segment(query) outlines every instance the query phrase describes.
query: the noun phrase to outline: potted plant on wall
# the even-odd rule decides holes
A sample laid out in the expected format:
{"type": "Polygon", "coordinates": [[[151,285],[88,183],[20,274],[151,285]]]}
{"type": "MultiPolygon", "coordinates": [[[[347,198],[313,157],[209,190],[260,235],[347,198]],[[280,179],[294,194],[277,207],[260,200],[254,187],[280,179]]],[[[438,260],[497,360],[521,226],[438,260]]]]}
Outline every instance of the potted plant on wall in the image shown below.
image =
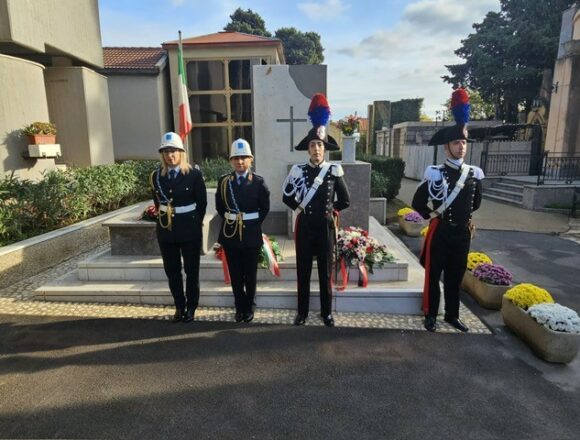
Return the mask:
{"type": "Polygon", "coordinates": [[[523,283],[509,289],[503,297],[501,312],[504,323],[528,345],[540,358],[549,362],[560,363],[569,363],[576,357],[580,347],[580,318],[576,312],[568,308],[555,303],[551,295],[546,290],[532,284],[523,283]]]}
{"type": "Polygon", "coordinates": [[[55,124],[48,122],[37,121],[26,126],[22,129],[22,133],[27,136],[29,140],[28,151],[28,157],[37,158],[57,157],[61,155],[60,145],[56,144],[56,134],[57,132],[55,124]]]}
{"type": "Polygon", "coordinates": [[[24,127],[22,131],[28,138],[30,144],[55,144],[56,140],[56,134],[57,132],[55,124],[48,122],[44,122],[38,121],[30,124],[24,127]]]}

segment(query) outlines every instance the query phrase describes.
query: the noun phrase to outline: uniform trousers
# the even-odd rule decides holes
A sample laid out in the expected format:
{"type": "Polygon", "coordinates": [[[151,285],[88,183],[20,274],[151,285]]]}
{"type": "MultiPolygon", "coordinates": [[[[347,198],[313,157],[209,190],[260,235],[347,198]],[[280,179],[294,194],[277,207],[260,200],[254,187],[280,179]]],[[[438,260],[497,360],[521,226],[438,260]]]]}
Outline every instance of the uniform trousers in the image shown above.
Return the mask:
{"type": "Polygon", "coordinates": [[[227,259],[232,288],[234,294],[236,313],[251,313],[253,310],[256,291],[257,277],[257,269],[260,247],[252,248],[232,248],[224,247],[225,254],[227,259]]]}
{"type": "Polygon", "coordinates": [[[185,308],[194,310],[198,307],[200,293],[199,276],[201,245],[199,240],[184,242],[160,242],[159,244],[163,260],[164,269],[167,276],[170,290],[173,297],[176,308],[181,309],[185,308]],[[182,257],[183,259],[183,266],[186,276],[186,287],[184,296],[184,287],[182,273],[182,257]]]}
{"type": "Polygon", "coordinates": [[[335,233],[333,219],[328,217],[312,216],[301,213],[298,217],[296,224],[295,243],[297,263],[298,295],[298,314],[308,317],[310,298],[310,286],[313,258],[316,257],[318,270],[321,310],[321,316],[325,317],[331,314],[332,296],[331,278],[332,266],[332,257],[335,244],[335,233]]]}
{"type": "Polygon", "coordinates": [[[471,237],[467,225],[453,226],[441,222],[433,234],[430,251],[429,294],[429,316],[436,317],[438,313],[441,292],[439,283],[442,272],[443,278],[445,305],[445,317],[450,318],[459,318],[459,291],[461,282],[467,266],[467,256],[469,252],[471,237]]]}

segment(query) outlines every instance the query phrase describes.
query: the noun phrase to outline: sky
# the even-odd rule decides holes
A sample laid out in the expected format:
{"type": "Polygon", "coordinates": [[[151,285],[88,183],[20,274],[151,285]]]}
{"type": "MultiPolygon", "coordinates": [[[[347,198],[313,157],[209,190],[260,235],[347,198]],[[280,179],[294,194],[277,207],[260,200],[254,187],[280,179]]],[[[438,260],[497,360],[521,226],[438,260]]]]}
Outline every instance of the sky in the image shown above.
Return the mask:
{"type": "Polygon", "coordinates": [[[434,119],[436,110],[441,110],[452,91],[451,86],[442,80],[441,76],[448,73],[444,65],[463,62],[453,53],[473,30],[472,23],[481,23],[488,11],[499,11],[499,0],[242,0],[98,0],[103,46],[158,46],[163,42],[177,39],[177,33],[180,29],[184,38],[219,32],[230,20],[229,16],[239,7],[257,12],[264,20],[267,28],[272,34],[281,27],[294,27],[302,32],[312,31],[320,33],[328,76],[328,97],[334,121],[355,112],[365,118],[367,114],[367,105],[377,100],[395,101],[407,98],[424,98],[423,112],[434,119]]]}

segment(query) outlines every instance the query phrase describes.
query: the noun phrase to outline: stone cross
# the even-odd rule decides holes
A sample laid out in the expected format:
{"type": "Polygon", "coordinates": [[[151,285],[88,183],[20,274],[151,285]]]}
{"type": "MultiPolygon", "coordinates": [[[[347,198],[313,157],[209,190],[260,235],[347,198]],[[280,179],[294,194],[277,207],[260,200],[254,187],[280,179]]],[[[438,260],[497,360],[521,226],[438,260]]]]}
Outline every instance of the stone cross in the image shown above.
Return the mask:
{"type": "Polygon", "coordinates": [[[283,123],[281,122],[287,123],[285,122],[290,123],[290,151],[294,151],[294,122],[307,122],[307,119],[300,119],[302,118],[295,119],[294,116],[294,108],[295,107],[291,106],[289,107],[290,113],[290,118],[288,119],[276,119],[276,122],[283,123]]]}

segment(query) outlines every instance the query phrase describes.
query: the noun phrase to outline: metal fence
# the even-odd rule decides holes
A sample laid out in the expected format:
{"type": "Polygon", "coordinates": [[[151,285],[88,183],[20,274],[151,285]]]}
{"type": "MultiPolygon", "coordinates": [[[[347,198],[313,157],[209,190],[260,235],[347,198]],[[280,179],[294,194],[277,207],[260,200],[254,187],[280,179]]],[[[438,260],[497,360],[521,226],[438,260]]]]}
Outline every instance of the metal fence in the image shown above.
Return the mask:
{"type": "Polygon", "coordinates": [[[558,154],[546,152],[543,156],[542,161],[542,167],[541,172],[538,176],[538,185],[542,184],[547,180],[561,182],[569,184],[576,180],[580,180],[580,154],[570,155],[558,154]]]}
{"type": "Polygon", "coordinates": [[[514,152],[508,153],[489,153],[484,150],[481,154],[481,166],[486,175],[493,176],[520,175],[533,175],[537,174],[538,167],[538,163],[541,163],[541,158],[526,152],[518,153],[514,152]]]}

